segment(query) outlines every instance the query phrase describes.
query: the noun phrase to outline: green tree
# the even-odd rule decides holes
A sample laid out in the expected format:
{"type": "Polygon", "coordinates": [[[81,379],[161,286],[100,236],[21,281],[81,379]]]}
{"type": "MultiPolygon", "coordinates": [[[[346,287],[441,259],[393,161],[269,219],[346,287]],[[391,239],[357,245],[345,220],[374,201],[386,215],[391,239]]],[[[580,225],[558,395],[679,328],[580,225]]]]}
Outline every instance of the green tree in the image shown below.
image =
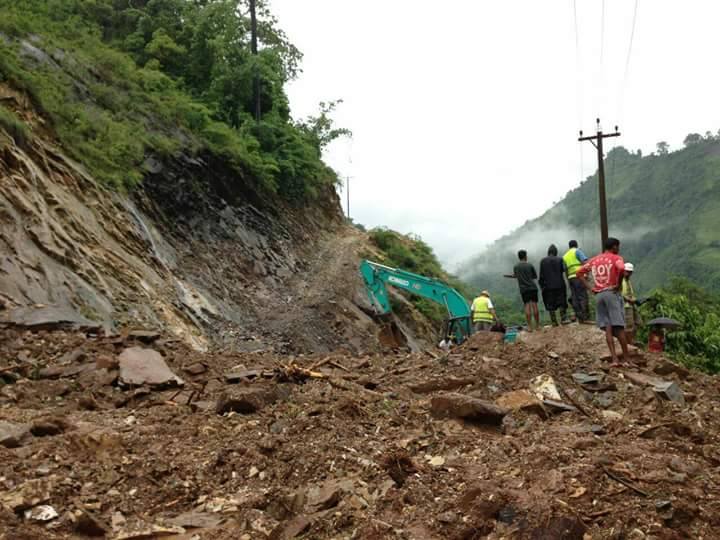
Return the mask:
{"type": "Polygon", "coordinates": [[[656,150],[658,155],[665,155],[669,153],[669,146],[667,142],[663,141],[656,143],[656,150]]]}

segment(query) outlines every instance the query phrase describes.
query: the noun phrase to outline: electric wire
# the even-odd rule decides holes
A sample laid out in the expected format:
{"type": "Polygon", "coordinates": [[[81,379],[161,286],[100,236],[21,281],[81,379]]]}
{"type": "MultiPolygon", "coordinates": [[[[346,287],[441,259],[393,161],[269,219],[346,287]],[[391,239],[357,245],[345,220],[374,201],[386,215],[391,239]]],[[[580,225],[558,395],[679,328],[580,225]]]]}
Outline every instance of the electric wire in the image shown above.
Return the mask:
{"type": "Polygon", "coordinates": [[[623,124],[624,110],[624,99],[628,81],[629,79],[629,71],[633,48],[637,17],[639,0],[635,0],[634,5],[631,30],[623,77],[618,98],[618,117],[619,123],[623,124]]]}

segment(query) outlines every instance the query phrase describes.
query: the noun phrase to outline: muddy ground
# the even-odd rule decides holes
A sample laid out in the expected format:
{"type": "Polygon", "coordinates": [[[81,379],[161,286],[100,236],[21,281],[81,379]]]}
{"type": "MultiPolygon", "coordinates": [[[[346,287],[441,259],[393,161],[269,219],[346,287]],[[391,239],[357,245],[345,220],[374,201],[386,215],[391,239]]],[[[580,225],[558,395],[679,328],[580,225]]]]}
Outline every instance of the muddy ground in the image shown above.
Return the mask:
{"type": "Polygon", "coordinates": [[[287,355],[270,352],[197,353],[182,343],[148,332],[96,338],[77,331],[25,331],[6,327],[0,335],[3,385],[0,389],[0,538],[175,538],[179,539],[332,538],[404,538],[659,539],[720,537],[719,381],[647,354],[632,357],[638,368],[610,369],[602,359],[603,337],[591,326],[570,326],[522,336],[520,344],[502,344],[493,336],[479,336],[447,355],[416,353],[287,355]],[[530,389],[530,380],[544,374],[553,379],[542,401],[530,389]]]}

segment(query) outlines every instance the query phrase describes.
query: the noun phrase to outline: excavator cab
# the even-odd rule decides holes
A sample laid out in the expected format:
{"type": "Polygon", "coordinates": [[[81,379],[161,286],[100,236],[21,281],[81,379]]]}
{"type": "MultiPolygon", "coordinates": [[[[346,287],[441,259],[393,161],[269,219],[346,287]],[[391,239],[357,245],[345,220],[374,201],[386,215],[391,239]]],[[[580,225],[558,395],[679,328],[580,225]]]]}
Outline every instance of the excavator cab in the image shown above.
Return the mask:
{"type": "Polygon", "coordinates": [[[442,326],[440,334],[440,340],[446,340],[451,339],[453,343],[460,344],[470,337],[472,330],[470,317],[464,316],[458,317],[450,317],[444,320],[442,326]]]}

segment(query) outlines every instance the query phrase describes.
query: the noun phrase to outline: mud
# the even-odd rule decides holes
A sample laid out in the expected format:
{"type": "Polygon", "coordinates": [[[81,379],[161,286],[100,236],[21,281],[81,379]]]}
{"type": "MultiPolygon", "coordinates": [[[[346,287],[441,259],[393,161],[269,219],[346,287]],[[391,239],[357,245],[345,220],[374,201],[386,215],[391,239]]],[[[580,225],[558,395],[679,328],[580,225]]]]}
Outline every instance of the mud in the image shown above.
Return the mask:
{"type": "Polygon", "coordinates": [[[720,533],[718,380],[682,369],[661,356],[637,355],[632,372],[677,383],[686,404],[667,400],[601,360],[603,336],[590,326],[570,326],[521,336],[521,343],[507,345],[480,335],[444,357],[432,352],[353,355],[345,352],[293,356],[271,352],[196,352],[180,341],[163,337],[142,346],[157,351],[185,385],[170,388],[118,384],[118,359],[126,349],[139,346],[134,337],[88,337],[81,332],[3,330],[0,348],[4,385],[0,390],[0,425],[18,428],[14,442],[0,447],[3,468],[0,477],[0,538],[80,538],[92,533],[110,538],[457,538],[603,539],[608,538],[716,538],[720,533]],[[482,403],[493,411],[492,421],[433,414],[433,402],[449,395],[463,395],[469,403],[482,403]],[[530,391],[530,380],[548,374],[568,411],[549,406],[530,391]],[[58,515],[42,523],[38,509],[49,505],[58,515]]]}

